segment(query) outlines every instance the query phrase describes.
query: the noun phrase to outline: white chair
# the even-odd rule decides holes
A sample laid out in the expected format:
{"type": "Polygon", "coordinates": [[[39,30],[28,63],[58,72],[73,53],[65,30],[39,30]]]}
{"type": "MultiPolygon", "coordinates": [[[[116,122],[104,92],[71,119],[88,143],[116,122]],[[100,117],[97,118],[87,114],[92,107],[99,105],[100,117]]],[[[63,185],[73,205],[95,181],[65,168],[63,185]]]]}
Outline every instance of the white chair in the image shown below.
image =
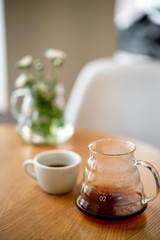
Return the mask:
{"type": "Polygon", "coordinates": [[[89,129],[112,133],[119,134],[140,140],[148,143],[160,148],[160,62],[152,61],[144,61],[137,63],[139,64],[132,63],[125,65],[120,64],[112,58],[113,59],[109,59],[101,59],[91,62],[84,67],[78,76],[71,92],[66,108],[65,115],[66,121],[76,126],[77,126],[89,129]]]}

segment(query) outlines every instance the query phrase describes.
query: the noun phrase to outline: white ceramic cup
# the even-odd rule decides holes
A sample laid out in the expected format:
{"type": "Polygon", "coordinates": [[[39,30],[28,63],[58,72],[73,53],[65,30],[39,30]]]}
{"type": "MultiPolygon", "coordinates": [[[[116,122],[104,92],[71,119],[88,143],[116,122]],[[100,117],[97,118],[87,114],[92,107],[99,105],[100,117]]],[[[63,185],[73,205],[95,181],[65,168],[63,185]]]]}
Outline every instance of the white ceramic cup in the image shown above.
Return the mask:
{"type": "Polygon", "coordinates": [[[24,162],[23,166],[26,173],[33,178],[37,180],[41,188],[46,192],[52,194],[60,194],[68,192],[72,190],[76,182],[79,172],[80,167],[81,159],[80,155],[74,152],[65,150],[52,150],[48,151],[45,151],[40,153],[33,158],[35,159],[29,159],[24,162]],[[34,170],[33,172],[28,168],[29,164],[33,166],[34,170]],[[46,165],[59,165],[59,166],[55,167],[51,167],[46,165]],[[60,168],[60,164],[61,165],[66,165],[61,167],[60,168]]]}

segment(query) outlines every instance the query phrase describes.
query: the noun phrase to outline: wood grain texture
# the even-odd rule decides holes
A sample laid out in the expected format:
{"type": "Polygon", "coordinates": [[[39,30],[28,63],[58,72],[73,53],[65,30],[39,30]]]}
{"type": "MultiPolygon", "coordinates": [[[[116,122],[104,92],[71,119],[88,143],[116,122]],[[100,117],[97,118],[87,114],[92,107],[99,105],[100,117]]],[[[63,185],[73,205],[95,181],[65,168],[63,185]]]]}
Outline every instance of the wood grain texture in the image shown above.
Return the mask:
{"type": "MultiPolygon", "coordinates": [[[[114,239],[119,240],[128,239],[132,240],[139,239],[151,239],[160,240],[160,196],[149,204],[145,212],[138,216],[129,220],[119,221],[106,221],[94,219],[85,215],[78,210],[75,204],[75,196],[89,155],[88,144],[93,141],[101,138],[114,137],[113,135],[104,134],[80,129],[76,129],[75,134],[69,142],[55,146],[40,146],[28,145],[22,142],[20,138],[17,134],[14,125],[1,125],[0,128],[0,213],[0,239],[3,240],[49,240],[53,239],[58,240],[77,240],[114,239]],[[36,181],[28,176],[24,171],[22,167],[23,162],[27,159],[31,159],[39,152],[51,149],[66,149],[74,151],[80,154],[82,158],[81,170],[79,176],[76,187],[73,191],[63,195],[50,195],[43,192],[38,185],[36,181]]],[[[137,146],[136,155],[137,159],[145,160],[153,164],[160,173],[160,151],[148,145],[135,141],[137,146]]],[[[153,194],[154,189],[153,185],[154,183],[153,178],[149,171],[140,169],[142,179],[144,183],[145,191],[147,195],[153,194]]]]}

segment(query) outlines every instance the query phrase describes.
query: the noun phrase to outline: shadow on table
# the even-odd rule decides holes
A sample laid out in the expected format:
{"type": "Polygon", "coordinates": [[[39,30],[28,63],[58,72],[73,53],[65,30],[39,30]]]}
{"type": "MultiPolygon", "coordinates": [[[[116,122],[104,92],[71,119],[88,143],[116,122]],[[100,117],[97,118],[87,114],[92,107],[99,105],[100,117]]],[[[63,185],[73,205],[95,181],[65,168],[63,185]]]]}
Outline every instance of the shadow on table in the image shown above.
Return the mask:
{"type": "Polygon", "coordinates": [[[146,224],[147,219],[145,213],[143,213],[135,217],[129,219],[119,220],[114,220],[116,221],[110,220],[112,221],[108,220],[102,220],[94,218],[91,217],[83,214],[86,220],[87,220],[93,223],[94,224],[100,224],[102,226],[110,226],[110,228],[115,228],[113,229],[119,228],[124,229],[122,228],[127,229],[132,229],[136,228],[136,229],[144,227],[142,228],[144,228],[146,224]]]}

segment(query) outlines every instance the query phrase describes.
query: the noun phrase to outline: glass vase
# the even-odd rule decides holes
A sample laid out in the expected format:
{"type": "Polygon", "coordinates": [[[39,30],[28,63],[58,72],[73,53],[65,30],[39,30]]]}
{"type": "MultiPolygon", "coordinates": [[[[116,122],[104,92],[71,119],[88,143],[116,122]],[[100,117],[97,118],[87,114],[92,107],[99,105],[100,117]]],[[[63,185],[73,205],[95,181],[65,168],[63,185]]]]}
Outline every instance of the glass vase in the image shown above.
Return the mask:
{"type": "Polygon", "coordinates": [[[17,129],[16,127],[18,133],[21,137],[24,142],[31,144],[57,144],[62,143],[68,140],[72,136],[74,132],[74,127],[64,122],[64,107],[61,105],[64,105],[64,95],[59,96],[58,100],[59,104],[57,104],[57,99],[53,98],[54,99],[46,99],[40,95],[35,97],[31,93],[27,88],[21,88],[23,89],[18,89],[13,92],[11,96],[11,111],[14,117],[17,121],[17,129]],[[20,114],[17,109],[17,108],[20,97],[22,98],[21,109],[20,114]]]}

